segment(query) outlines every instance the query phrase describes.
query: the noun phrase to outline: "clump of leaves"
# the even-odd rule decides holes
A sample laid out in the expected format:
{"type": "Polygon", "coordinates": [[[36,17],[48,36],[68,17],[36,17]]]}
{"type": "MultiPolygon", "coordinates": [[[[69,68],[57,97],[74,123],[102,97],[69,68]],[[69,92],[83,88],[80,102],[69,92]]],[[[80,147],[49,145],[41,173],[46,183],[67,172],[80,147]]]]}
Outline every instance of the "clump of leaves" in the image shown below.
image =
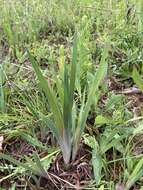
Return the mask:
{"type": "Polygon", "coordinates": [[[47,100],[52,113],[52,117],[54,121],[49,121],[53,124],[49,126],[52,132],[53,132],[62,151],[64,160],[66,164],[70,162],[71,159],[74,160],[79,146],[80,140],[86,124],[86,120],[89,112],[94,98],[94,102],[97,102],[98,96],[95,95],[99,90],[99,86],[101,83],[107,72],[107,64],[108,48],[106,47],[104,48],[101,59],[100,64],[96,73],[92,84],[88,92],[86,98],[86,87],[83,91],[81,99],[81,104],[79,109],[79,106],[74,99],[75,85],[77,75],[76,74],[78,59],[77,39],[77,35],[75,35],[74,39],[71,64],[70,73],[67,64],[64,64],[64,76],[62,80],[57,79],[56,84],[57,82],[59,96],[60,97],[56,96],[56,92],[54,90],[44,77],[39,67],[37,62],[28,50],[29,59],[33,67],[37,77],[39,81],[39,85],[45,94],[47,100]]]}

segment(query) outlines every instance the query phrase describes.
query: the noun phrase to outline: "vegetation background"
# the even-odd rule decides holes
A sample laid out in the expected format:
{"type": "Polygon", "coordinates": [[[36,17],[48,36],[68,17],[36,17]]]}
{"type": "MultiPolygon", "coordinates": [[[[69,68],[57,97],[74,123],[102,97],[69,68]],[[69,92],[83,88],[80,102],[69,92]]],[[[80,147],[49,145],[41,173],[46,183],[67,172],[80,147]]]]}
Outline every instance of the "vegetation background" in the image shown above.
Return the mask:
{"type": "Polygon", "coordinates": [[[131,190],[143,190],[143,65],[143,0],[32,0],[0,0],[0,124],[0,190],[17,190],[68,189],[131,190]]]}

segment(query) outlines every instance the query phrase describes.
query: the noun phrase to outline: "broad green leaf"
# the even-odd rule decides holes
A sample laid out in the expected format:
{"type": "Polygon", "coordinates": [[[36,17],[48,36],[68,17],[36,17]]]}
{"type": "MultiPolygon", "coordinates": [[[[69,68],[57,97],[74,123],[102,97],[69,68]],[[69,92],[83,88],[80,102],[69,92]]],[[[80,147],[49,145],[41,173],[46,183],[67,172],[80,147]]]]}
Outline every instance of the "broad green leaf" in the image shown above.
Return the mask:
{"type": "Polygon", "coordinates": [[[113,109],[114,108],[116,108],[114,107],[122,103],[123,101],[123,96],[121,95],[110,94],[110,95],[107,100],[106,103],[105,107],[106,111],[109,111],[113,109]]]}
{"type": "Polygon", "coordinates": [[[99,149],[99,145],[95,138],[95,137],[89,135],[89,134],[85,134],[83,135],[84,143],[90,147],[90,148],[95,149],[99,149]]]}
{"type": "Polygon", "coordinates": [[[111,119],[112,118],[108,118],[101,115],[98,115],[95,119],[95,125],[99,125],[110,124],[112,122],[111,119]]]}
{"type": "Polygon", "coordinates": [[[103,154],[107,151],[113,147],[118,149],[117,150],[119,149],[120,146],[120,149],[121,147],[120,152],[123,152],[124,148],[123,148],[122,144],[119,143],[126,137],[118,135],[117,131],[115,130],[110,131],[112,132],[107,131],[107,136],[104,136],[104,134],[101,136],[100,141],[100,149],[102,154],[103,154]]]}
{"type": "Polygon", "coordinates": [[[101,174],[103,166],[102,159],[102,157],[100,151],[99,145],[95,138],[96,137],[90,136],[87,134],[86,134],[82,137],[84,137],[84,143],[90,147],[92,148],[92,163],[93,169],[95,180],[97,185],[99,185],[102,177],[102,174],[101,174]]]}
{"type": "Polygon", "coordinates": [[[93,149],[92,152],[92,162],[94,174],[95,180],[97,185],[99,185],[101,181],[102,176],[101,172],[102,172],[103,165],[102,160],[102,158],[98,150],[97,152],[97,149],[93,149]]]}

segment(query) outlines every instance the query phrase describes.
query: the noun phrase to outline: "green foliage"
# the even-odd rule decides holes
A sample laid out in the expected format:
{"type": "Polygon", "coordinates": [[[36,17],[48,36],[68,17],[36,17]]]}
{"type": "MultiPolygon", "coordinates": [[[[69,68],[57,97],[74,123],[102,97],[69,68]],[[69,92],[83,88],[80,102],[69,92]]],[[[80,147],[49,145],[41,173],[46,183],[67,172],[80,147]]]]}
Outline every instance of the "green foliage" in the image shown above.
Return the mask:
{"type": "Polygon", "coordinates": [[[138,162],[133,169],[133,170],[128,179],[125,186],[125,190],[129,190],[132,186],[133,185],[134,185],[136,181],[142,177],[143,173],[143,168],[142,170],[143,166],[143,158],[141,158],[138,162]]]}
{"type": "Polygon", "coordinates": [[[126,168],[124,169],[123,174],[124,176],[125,174],[125,178],[123,183],[125,183],[125,189],[129,190],[142,176],[142,154],[140,160],[139,158],[132,155],[130,151],[132,150],[128,149],[127,150],[128,144],[126,147],[124,144],[125,139],[129,138],[130,136],[130,143],[136,135],[137,136],[143,132],[142,123],[139,125],[135,127],[137,128],[131,128],[127,133],[127,128],[121,128],[117,126],[113,128],[112,126],[106,127],[105,128],[103,133],[97,136],[92,136],[88,134],[83,134],[84,143],[89,146],[92,150],[92,162],[95,180],[98,187],[101,183],[102,179],[105,175],[109,175],[111,173],[108,173],[108,167],[109,169],[111,163],[117,164],[116,163],[116,162],[121,163],[119,164],[124,163],[126,168]],[[111,161],[108,161],[106,157],[106,153],[111,150],[113,150],[115,155],[117,156],[117,151],[119,156],[120,154],[120,159],[115,159],[111,161]],[[126,157],[124,158],[125,153],[126,157]]]}
{"type": "Polygon", "coordinates": [[[4,76],[3,65],[0,65],[0,112],[4,112],[5,110],[5,103],[4,90],[3,83],[4,85],[4,76]]]}
{"type": "Polygon", "coordinates": [[[51,129],[56,137],[59,144],[63,153],[63,156],[66,163],[70,161],[71,154],[72,154],[72,158],[74,161],[77,152],[81,136],[85,126],[86,120],[92,104],[92,98],[97,91],[100,84],[107,72],[107,60],[108,50],[106,46],[105,49],[104,49],[100,64],[89,92],[86,103],[85,102],[85,94],[83,94],[83,98],[80,111],[79,112],[79,117],[77,123],[73,128],[72,122],[76,123],[77,118],[73,118],[72,114],[72,110],[74,102],[74,94],[76,77],[77,57],[78,53],[77,48],[77,37],[75,36],[72,55],[71,68],[69,74],[68,71],[66,63],[64,66],[64,79],[63,84],[64,98],[62,106],[59,106],[58,99],[50,86],[45,79],[40,70],[37,63],[34,59],[32,55],[28,52],[28,55],[31,63],[35,71],[37,77],[40,83],[40,85],[44,92],[48,100],[49,105],[51,109],[55,123],[55,125],[51,129]],[[60,109],[63,105],[62,112],[60,109]]]}
{"type": "Polygon", "coordinates": [[[52,161],[55,157],[56,155],[59,151],[56,150],[41,159],[39,157],[36,152],[33,155],[33,159],[28,158],[30,157],[25,157],[25,163],[18,161],[10,156],[11,155],[5,155],[7,154],[0,153],[0,159],[4,159],[12,163],[16,166],[17,166],[15,170],[14,170],[10,176],[5,177],[1,179],[0,180],[1,183],[3,180],[8,178],[17,174],[23,174],[29,172],[31,172],[36,175],[43,176],[45,177],[47,174],[46,172],[48,168],[49,168],[52,161]]]}
{"type": "Polygon", "coordinates": [[[143,80],[141,76],[135,67],[134,67],[132,75],[132,77],[134,81],[138,88],[142,90],[143,92],[143,80]]]}
{"type": "MultiPolygon", "coordinates": [[[[142,0],[122,0],[118,1],[114,0],[71,0],[24,0],[0,0],[0,118],[0,139],[3,139],[0,145],[2,149],[0,169],[2,186],[7,182],[14,184],[10,189],[17,189],[17,180],[23,183],[23,179],[28,177],[47,176],[47,171],[59,152],[55,150],[55,136],[61,148],[66,163],[74,159],[77,153],[80,142],[83,146],[82,136],[84,141],[89,147],[84,146],[87,152],[91,151],[92,161],[87,160],[93,167],[94,179],[89,182],[89,189],[107,189],[111,190],[123,188],[130,189],[142,189],[143,185],[142,178],[142,151],[143,143],[142,139],[143,129],[142,121],[143,117],[142,100],[142,93],[138,94],[132,93],[121,95],[127,90],[135,86],[143,91],[143,50],[142,46],[143,42],[143,5],[142,0]],[[24,156],[19,155],[20,160],[14,159],[12,155],[16,152],[19,145],[19,140],[26,143],[36,151],[29,156],[24,156]],[[79,32],[76,42],[73,44],[73,36],[77,28],[79,32]],[[32,69],[34,68],[38,82],[36,87],[32,69]],[[55,155],[50,157],[46,156],[42,157],[46,153],[55,155]],[[110,40],[110,48],[106,47],[106,42],[108,46],[108,37],[110,40]],[[25,49],[29,49],[29,61],[25,49]],[[106,79],[107,69],[107,56],[108,58],[108,76],[106,79]],[[70,54],[71,45],[74,45],[72,54],[70,54]],[[45,163],[41,160],[45,158],[45,163]],[[85,130],[86,134],[82,135],[85,130]],[[101,81],[103,83],[100,88],[101,81]],[[51,130],[54,135],[51,135],[51,130]]],[[[71,163],[70,167],[75,166],[76,161],[71,163]]],[[[78,162],[82,162],[86,156],[84,157],[78,162]]],[[[70,171],[66,167],[66,172],[70,171]]],[[[22,188],[30,188],[26,186],[22,188]]]]}
{"type": "Polygon", "coordinates": [[[102,159],[99,145],[95,138],[86,134],[82,137],[84,137],[84,143],[90,147],[92,148],[92,162],[94,174],[95,180],[97,185],[99,185],[101,181],[102,176],[101,172],[103,167],[103,163],[102,159]]]}

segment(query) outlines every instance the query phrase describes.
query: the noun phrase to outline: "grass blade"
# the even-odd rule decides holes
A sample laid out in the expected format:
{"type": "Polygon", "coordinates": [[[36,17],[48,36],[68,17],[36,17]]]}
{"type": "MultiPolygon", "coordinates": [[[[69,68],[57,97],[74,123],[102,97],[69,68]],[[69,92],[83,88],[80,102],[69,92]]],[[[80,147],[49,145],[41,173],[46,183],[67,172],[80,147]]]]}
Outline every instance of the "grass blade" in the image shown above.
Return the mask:
{"type": "Polygon", "coordinates": [[[127,182],[125,186],[125,190],[129,190],[132,186],[133,185],[134,185],[137,180],[140,179],[141,176],[142,178],[143,174],[143,159],[142,157],[136,165],[133,171],[129,177],[127,182]]]}
{"type": "Polygon", "coordinates": [[[70,99],[69,104],[70,104],[69,108],[70,106],[70,112],[72,109],[73,103],[74,93],[75,87],[76,73],[77,58],[77,33],[75,33],[73,47],[72,60],[71,69],[70,74],[71,72],[70,79],[70,90],[69,88],[70,99]]]}
{"type": "Polygon", "coordinates": [[[143,91],[143,81],[140,75],[135,67],[133,69],[132,77],[136,85],[143,91]]]}
{"type": "Polygon", "coordinates": [[[0,112],[4,112],[5,110],[5,101],[4,94],[3,81],[3,77],[4,73],[3,72],[3,68],[1,64],[0,69],[0,112]]]}

